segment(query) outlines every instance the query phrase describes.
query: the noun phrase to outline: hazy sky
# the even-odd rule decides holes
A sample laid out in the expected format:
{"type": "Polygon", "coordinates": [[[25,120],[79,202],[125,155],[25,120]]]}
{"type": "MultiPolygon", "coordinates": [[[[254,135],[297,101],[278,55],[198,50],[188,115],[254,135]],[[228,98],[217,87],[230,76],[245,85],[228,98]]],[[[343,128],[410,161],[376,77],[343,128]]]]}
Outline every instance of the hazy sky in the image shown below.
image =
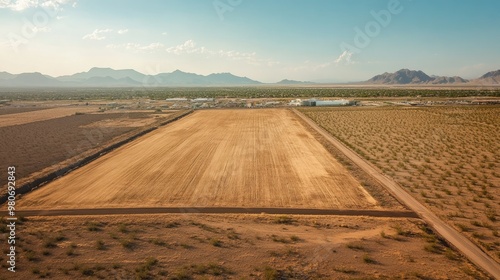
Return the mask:
{"type": "Polygon", "coordinates": [[[35,71],[54,76],[86,71],[95,66],[122,69],[132,68],[146,74],[179,70],[201,74],[228,72],[266,82],[275,82],[285,78],[289,79],[336,82],[366,80],[379,73],[396,71],[402,68],[421,70],[430,75],[459,75],[465,78],[477,77],[489,71],[500,69],[500,0],[266,0],[152,0],[148,1],[112,0],[0,0],[0,71],[15,73],[35,71]]]}

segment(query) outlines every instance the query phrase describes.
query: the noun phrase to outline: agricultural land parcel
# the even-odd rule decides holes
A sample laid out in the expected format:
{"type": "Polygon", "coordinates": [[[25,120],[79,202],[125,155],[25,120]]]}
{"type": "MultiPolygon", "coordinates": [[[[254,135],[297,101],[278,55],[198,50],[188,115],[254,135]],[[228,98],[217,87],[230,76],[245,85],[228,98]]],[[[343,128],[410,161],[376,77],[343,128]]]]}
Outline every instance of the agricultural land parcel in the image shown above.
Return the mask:
{"type": "Polygon", "coordinates": [[[296,118],[295,114],[288,110],[271,109],[267,110],[216,110],[198,111],[186,118],[161,128],[122,147],[67,175],[23,197],[19,204],[24,209],[137,207],[192,206],[285,207],[336,209],[375,209],[380,207],[377,202],[361,185],[316,139],[296,118]]]}

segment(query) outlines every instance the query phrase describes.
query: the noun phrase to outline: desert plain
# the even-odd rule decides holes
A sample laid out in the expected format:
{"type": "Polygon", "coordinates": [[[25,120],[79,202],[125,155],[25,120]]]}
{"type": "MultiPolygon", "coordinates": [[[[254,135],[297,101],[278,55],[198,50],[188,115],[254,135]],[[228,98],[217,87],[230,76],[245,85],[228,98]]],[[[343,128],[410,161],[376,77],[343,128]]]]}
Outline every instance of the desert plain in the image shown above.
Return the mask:
{"type": "MultiPolygon", "coordinates": [[[[177,110],[109,110],[92,103],[82,108],[5,108],[1,115],[6,144],[15,149],[15,143],[6,140],[20,131],[39,134],[32,138],[22,138],[27,151],[9,154],[8,149],[1,149],[8,160],[16,161],[22,182],[30,182],[59,166],[79,160],[87,153],[95,153],[116,143],[121,144],[17,197],[17,209],[21,216],[18,227],[18,278],[79,279],[316,279],[491,279],[489,275],[465,256],[368,173],[362,170],[290,108],[177,110]],[[62,134],[48,136],[46,132],[63,120],[72,120],[62,134]],[[71,149],[39,149],[53,142],[64,148],[64,140],[71,149]],[[345,214],[315,215],[315,210],[338,210],[345,214]],[[209,214],[204,209],[236,209],[209,214]],[[153,209],[178,209],[161,215],[153,209]],[[39,155],[35,165],[31,164],[31,154],[39,155]],[[120,209],[115,214],[105,213],[110,209],[120,209]],[[85,210],[98,210],[98,214],[88,214],[85,210]]],[[[400,186],[497,261],[498,231],[498,148],[498,106],[454,107],[431,106],[423,108],[384,106],[378,107],[328,108],[302,108],[301,112],[400,186]],[[459,157],[457,148],[466,149],[466,143],[471,147],[459,157]],[[460,135],[468,127],[470,134],[460,135]]]]}

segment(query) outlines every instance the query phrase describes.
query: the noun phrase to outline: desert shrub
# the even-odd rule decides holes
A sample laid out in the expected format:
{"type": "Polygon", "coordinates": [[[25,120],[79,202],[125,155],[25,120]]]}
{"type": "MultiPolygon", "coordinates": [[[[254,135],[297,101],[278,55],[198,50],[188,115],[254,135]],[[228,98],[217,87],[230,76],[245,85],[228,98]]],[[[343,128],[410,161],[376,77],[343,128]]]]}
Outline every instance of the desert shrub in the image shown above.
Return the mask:
{"type": "Polygon", "coordinates": [[[280,279],[280,272],[272,267],[266,266],[264,269],[264,274],[263,276],[265,280],[276,280],[280,279]]]}
{"type": "Polygon", "coordinates": [[[133,240],[127,239],[122,239],[121,241],[120,239],[120,244],[121,244],[123,248],[130,250],[133,250],[135,248],[136,244],[133,240]]]}
{"type": "Polygon", "coordinates": [[[104,241],[100,240],[97,240],[96,243],[96,248],[99,250],[106,250],[106,247],[104,241]]]}
{"type": "Polygon", "coordinates": [[[346,274],[358,274],[359,272],[355,270],[346,268],[338,267],[340,268],[333,268],[334,271],[346,274]]]}
{"type": "Polygon", "coordinates": [[[220,239],[212,238],[210,241],[211,244],[216,247],[222,247],[222,241],[218,240],[220,239]]]}
{"type": "Polygon", "coordinates": [[[436,254],[442,254],[444,250],[438,243],[429,243],[424,246],[425,251],[436,254]]]}
{"type": "Polygon", "coordinates": [[[151,257],[147,259],[146,259],[145,263],[141,265],[135,269],[136,275],[136,279],[149,279],[150,277],[150,272],[152,269],[152,267],[158,264],[158,260],[155,258],[151,257]]]}
{"type": "Polygon", "coordinates": [[[278,236],[273,234],[272,236],[271,234],[271,237],[272,241],[276,242],[285,243],[291,243],[291,240],[287,238],[278,236]]]}
{"type": "Polygon", "coordinates": [[[286,224],[290,225],[295,223],[296,221],[296,220],[289,216],[279,216],[275,218],[274,223],[281,224],[286,224]]]}
{"type": "Polygon", "coordinates": [[[24,253],[26,254],[24,254],[27,260],[33,262],[38,261],[39,259],[34,251],[29,250],[24,253]]]}
{"type": "Polygon", "coordinates": [[[367,254],[363,255],[363,261],[368,264],[377,264],[377,261],[369,256],[370,255],[367,254]]]}
{"type": "Polygon", "coordinates": [[[92,276],[96,273],[90,268],[84,268],[86,269],[82,269],[81,274],[84,276],[92,276]]]}
{"type": "Polygon", "coordinates": [[[175,228],[180,226],[181,224],[179,222],[173,221],[175,222],[170,222],[165,225],[166,228],[175,228]]]}
{"type": "Polygon", "coordinates": [[[102,223],[94,221],[91,221],[86,223],[87,229],[89,231],[101,231],[103,226],[105,226],[102,223]]]}
{"type": "Polygon", "coordinates": [[[119,224],[118,228],[121,233],[128,233],[129,231],[126,224],[120,223],[122,224],[119,224]]]}
{"type": "Polygon", "coordinates": [[[303,240],[298,236],[294,235],[293,235],[291,236],[290,237],[291,241],[294,242],[298,242],[303,240]]]}
{"type": "Polygon", "coordinates": [[[187,280],[194,279],[194,275],[202,275],[221,276],[233,274],[233,272],[221,265],[211,263],[207,264],[197,264],[187,265],[167,279],[172,280],[187,280]]]}
{"type": "Polygon", "coordinates": [[[347,243],[349,244],[346,244],[346,247],[353,250],[365,251],[366,250],[365,247],[360,244],[351,243],[347,243]]]}

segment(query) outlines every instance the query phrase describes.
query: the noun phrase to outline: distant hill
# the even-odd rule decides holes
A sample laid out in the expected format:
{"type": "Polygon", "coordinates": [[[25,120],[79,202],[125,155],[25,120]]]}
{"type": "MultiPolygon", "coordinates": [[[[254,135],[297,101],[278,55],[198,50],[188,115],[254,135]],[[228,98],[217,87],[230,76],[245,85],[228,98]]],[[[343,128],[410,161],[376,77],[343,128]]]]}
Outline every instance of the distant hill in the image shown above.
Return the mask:
{"type": "Polygon", "coordinates": [[[143,74],[131,69],[120,70],[116,70],[109,68],[102,68],[94,67],[87,72],[83,72],[74,74],[69,76],[65,76],[57,77],[57,79],[61,81],[80,82],[84,82],[84,81],[94,77],[108,77],[119,80],[120,79],[129,78],[138,82],[143,82],[146,76],[143,74]]]}
{"type": "Polygon", "coordinates": [[[5,80],[9,79],[13,79],[16,75],[6,72],[0,72],[0,80],[4,80],[5,78],[5,80]]]}
{"type": "Polygon", "coordinates": [[[500,70],[495,70],[497,71],[492,71],[485,74],[479,78],[472,81],[475,83],[486,84],[493,84],[497,85],[500,84],[500,70]]]}
{"type": "Polygon", "coordinates": [[[441,76],[435,76],[437,77],[433,77],[433,80],[430,82],[433,84],[448,84],[461,83],[465,83],[469,82],[469,81],[458,76],[451,77],[441,76]]]}
{"type": "Polygon", "coordinates": [[[284,79],[285,80],[281,80],[281,81],[276,83],[276,84],[285,85],[291,85],[308,84],[313,84],[313,82],[305,81],[300,81],[284,79]]]}
{"type": "Polygon", "coordinates": [[[178,70],[171,73],[162,73],[157,75],[151,76],[153,80],[157,85],[180,86],[204,86],[227,85],[250,85],[261,84],[260,82],[250,79],[246,77],[239,77],[229,73],[225,73],[211,74],[206,76],[192,73],[188,73],[178,70]]]}
{"type": "Polygon", "coordinates": [[[409,84],[458,84],[470,82],[467,80],[457,76],[453,77],[439,76],[430,76],[425,73],[421,71],[418,71],[406,69],[402,69],[394,73],[384,73],[380,75],[375,76],[369,80],[363,83],[370,84],[402,84],[400,85],[409,84]]]}
{"type": "Polygon", "coordinates": [[[429,76],[421,71],[415,71],[406,69],[402,69],[394,73],[384,73],[380,75],[375,76],[366,82],[370,84],[421,84],[428,83],[434,79],[429,76]]]}
{"type": "Polygon", "coordinates": [[[468,83],[469,81],[460,77],[456,76],[452,77],[440,76],[430,76],[425,73],[421,71],[418,71],[406,69],[402,69],[394,73],[386,73],[379,75],[375,76],[369,80],[363,83],[368,84],[392,84],[396,85],[415,84],[459,84],[468,83]]]}
{"type": "Polygon", "coordinates": [[[171,73],[163,73],[152,76],[154,82],[158,85],[170,85],[174,86],[183,85],[189,86],[202,85],[205,83],[204,78],[205,76],[192,73],[188,73],[178,70],[171,73]]]}
{"type": "Polygon", "coordinates": [[[33,73],[24,73],[12,76],[14,77],[10,79],[5,79],[0,81],[0,86],[15,87],[57,87],[62,85],[62,83],[54,78],[42,74],[38,72],[33,73]]]}
{"type": "Polygon", "coordinates": [[[215,85],[252,85],[261,84],[263,83],[248,78],[246,77],[240,77],[233,75],[230,73],[217,73],[215,74],[211,74],[205,77],[205,80],[215,85]]]}

